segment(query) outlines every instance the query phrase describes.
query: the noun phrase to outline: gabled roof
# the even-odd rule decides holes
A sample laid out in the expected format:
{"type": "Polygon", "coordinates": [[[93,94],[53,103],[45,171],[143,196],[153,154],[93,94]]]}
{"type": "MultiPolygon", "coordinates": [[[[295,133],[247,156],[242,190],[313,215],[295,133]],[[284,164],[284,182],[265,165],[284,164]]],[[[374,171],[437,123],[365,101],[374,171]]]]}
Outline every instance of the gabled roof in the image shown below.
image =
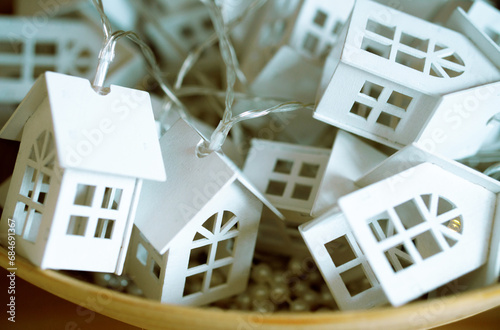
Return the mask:
{"type": "Polygon", "coordinates": [[[349,24],[348,31],[344,43],[340,39],[338,47],[342,47],[341,61],[346,64],[422,92],[439,95],[489,82],[499,80],[500,72],[476,46],[467,37],[455,31],[426,21],[372,1],[356,1],[349,24]],[[451,78],[442,78],[436,76],[441,75],[446,76],[449,70],[452,77],[458,72],[458,76],[451,78]],[[383,55],[375,55],[378,50],[383,55]],[[435,72],[429,75],[431,69],[435,72]]]}
{"type": "Polygon", "coordinates": [[[89,81],[85,79],[52,72],[48,72],[39,77],[30,91],[0,132],[0,138],[20,140],[25,123],[43,101],[48,98],[59,165],[63,168],[73,169],[155,180],[166,180],[159,144],[155,131],[155,125],[148,92],[111,85],[109,95],[99,95],[92,88],[89,81]]]}
{"type": "Polygon", "coordinates": [[[500,69],[500,45],[498,45],[484,32],[488,28],[482,24],[487,24],[488,19],[497,22],[500,20],[500,12],[482,1],[476,1],[471,8],[472,13],[468,14],[461,8],[457,7],[447,23],[448,26],[466,35],[489,59],[493,63],[500,69]],[[477,17],[478,14],[482,16],[477,17]]]}
{"type": "Polygon", "coordinates": [[[169,179],[165,182],[144,182],[134,223],[145,237],[160,254],[166,253],[174,239],[203,207],[222,189],[237,180],[241,183],[275,213],[281,215],[242,175],[229,159],[220,153],[214,152],[203,158],[197,158],[196,153],[196,147],[202,138],[198,132],[181,118],[163,135],[160,141],[166,171],[169,179]]]}
{"type": "MultiPolygon", "coordinates": [[[[370,185],[397,174],[418,165],[425,163],[429,163],[434,164],[452,173],[486,189],[494,193],[500,193],[500,182],[476,170],[455,161],[446,158],[436,154],[431,153],[416,144],[411,144],[400,150],[384,161],[378,166],[361,178],[355,182],[357,185],[362,187],[370,185]]],[[[394,184],[397,184],[399,178],[395,177],[394,184]]]]}

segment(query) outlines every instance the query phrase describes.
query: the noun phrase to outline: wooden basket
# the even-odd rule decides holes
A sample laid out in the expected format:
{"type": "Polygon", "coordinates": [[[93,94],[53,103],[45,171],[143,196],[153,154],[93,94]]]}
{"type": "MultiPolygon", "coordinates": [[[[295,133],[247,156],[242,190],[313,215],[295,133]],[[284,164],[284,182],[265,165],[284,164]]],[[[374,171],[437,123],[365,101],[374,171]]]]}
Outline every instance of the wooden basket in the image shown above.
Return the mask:
{"type": "MultiPolygon", "coordinates": [[[[265,314],[254,312],[222,311],[217,309],[191,307],[170,305],[151,300],[117,292],[84,282],[53,270],[42,270],[21,257],[16,256],[16,275],[48,292],[79,305],[84,305],[91,310],[132,325],[149,329],[206,328],[208,324],[213,329],[282,329],[286,328],[303,329],[333,329],[401,328],[410,329],[427,328],[445,324],[474,315],[500,305],[500,284],[481,289],[447,297],[412,303],[399,308],[387,307],[368,310],[347,312],[285,313],[265,314]]],[[[7,250],[0,248],[0,267],[9,268],[7,250]]]]}

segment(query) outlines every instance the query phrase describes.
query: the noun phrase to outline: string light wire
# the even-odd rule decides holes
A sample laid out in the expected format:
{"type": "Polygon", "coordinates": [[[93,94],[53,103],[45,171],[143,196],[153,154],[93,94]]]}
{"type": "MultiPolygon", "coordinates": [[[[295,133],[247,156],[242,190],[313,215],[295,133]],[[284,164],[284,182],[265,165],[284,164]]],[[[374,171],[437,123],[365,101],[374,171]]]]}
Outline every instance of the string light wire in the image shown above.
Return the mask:
{"type": "MultiPolygon", "coordinates": [[[[285,112],[308,109],[312,109],[312,104],[306,104],[299,102],[285,102],[266,109],[255,109],[246,111],[233,117],[232,108],[236,94],[234,88],[239,69],[235,52],[227,33],[229,29],[225,27],[221,11],[214,0],[199,0],[207,6],[219,41],[219,46],[226,69],[227,85],[225,95],[225,107],[222,119],[212,135],[209,141],[202,139],[195,150],[198,157],[204,157],[212,152],[220,149],[232,127],[239,122],[264,116],[273,113],[285,112]]],[[[93,85],[95,90],[100,93],[105,93],[104,81],[110,65],[114,58],[116,42],[121,38],[125,37],[136,43],[140,48],[148,64],[150,72],[157,81],[160,87],[170,100],[186,114],[186,108],[173,91],[167,82],[163,80],[160,69],[151,48],[134,32],[121,30],[113,32],[108,18],[104,11],[102,0],[92,0],[100,16],[105,39],[100,54],[93,85]]],[[[180,87],[184,75],[193,64],[192,60],[198,58],[194,56],[189,60],[185,61],[186,67],[180,71],[176,84],[180,87]]],[[[254,10],[263,4],[265,0],[256,0],[250,9],[254,10]]]]}

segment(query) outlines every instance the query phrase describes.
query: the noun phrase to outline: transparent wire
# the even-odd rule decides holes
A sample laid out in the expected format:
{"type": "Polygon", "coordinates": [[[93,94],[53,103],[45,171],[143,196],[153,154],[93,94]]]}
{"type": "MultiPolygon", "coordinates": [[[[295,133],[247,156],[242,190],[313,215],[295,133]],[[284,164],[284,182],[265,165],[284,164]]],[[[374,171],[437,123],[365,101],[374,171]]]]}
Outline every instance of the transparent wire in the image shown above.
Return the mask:
{"type": "Polygon", "coordinates": [[[131,31],[124,31],[120,30],[112,33],[112,31],[110,22],[103,9],[103,5],[101,0],[92,0],[94,5],[99,12],[105,37],[104,44],[99,55],[99,59],[93,84],[95,91],[102,92],[104,89],[103,84],[109,68],[109,66],[114,58],[116,42],[121,38],[126,37],[137,44],[140,48],[148,64],[148,67],[150,72],[158,83],[163,92],[178,106],[183,109],[186,108],[173,92],[171,88],[161,75],[161,71],[155,58],[154,54],[149,46],[139,38],[137,34],[131,31]]]}
{"type": "MultiPolygon", "coordinates": [[[[234,87],[239,68],[235,52],[229,39],[220,9],[214,0],[200,0],[208,6],[219,43],[221,53],[226,69],[227,88],[224,94],[225,98],[225,107],[222,119],[212,135],[209,141],[201,140],[196,150],[198,157],[204,157],[212,152],[220,149],[232,127],[239,122],[264,116],[273,113],[286,112],[312,108],[312,104],[304,104],[300,102],[285,102],[266,109],[255,109],[246,111],[233,117],[232,112],[232,105],[236,96],[258,100],[271,98],[262,98],[235,92],[234,87]]],[[[103,84],[110,64],[114,58],[116,42],[121,38],[125,37],[136,43],[140,48],[148,64],[148,68],[167,97],[182,110],[181,114],[187,115],[186,108],[162,77],[160,69],[151,48],[132,31],[120,31],[113,32],[109,20],[105,14],[101,0],[92,0],[100,15],[105,39],[99,56],[99,60],[93,87],[100,93],[104,90],[103,84]]],[[[189,88],[183,93],[200,93],[213,94],[217,96],[222,96],[222,92],[204,88],[189,88]]],[[[266,0],[256,0],[250,8],[244,14],[262,5],[266,0]]],[[[180,71],[179,76],[184,76],[192,63],[188,63],[186,69],[180,71]]],[[[176,86],[180,87],[183,79],[177,79],[176,86]]],[[[190,62],[195,58],[184,62],[190,62]]]]}
{"type": "Polygon", "coordinates": [[[483,173],[497,180],[500,180],[500,162],[499,162],[487,168],[483,173]]]}
{"type": "Polygon", "coordinates": [[[222,58],[226,68],[226,82],[225,109],[222,119],[213,133],[209,141],[203,140],[197,145],[196,152],[198,157],[204,157],[212,152],[220,149],[226,138],[231,128],[237,123],[241,121],[260,117],[268,114],[272,112],[278,112],[293,111],[306,108],[309,106],[299,102],[286,102],[267,109],[257,109],[246,111],[237,116],[233,117],[232,110],[232,106],[235,97],[234,86],[236,81],[237,63],[235,52],[230,41],[225,28],[221,11],[214,0],[201,0],[208,8],[219,42],[219,46],[222,58]]]}
{"type": "Polygon", "coordinates": [[[255,109],[246,111],[232,118],[225,122],[221,121],[213,133],[209,141],[202,140],[198,145],[196,151],[198,157],[204,157],[208,155],[212,152],[220,149],[233,125],[244,120],[254,119],[260,117],[273,113],[287,112],[301,110],[310,110],[313,108],[313,104],[306,104],[299,102],[287,102],[265,109],[255,109]]]}
{"type": "MultiPolygon", "coordinates": [[[[181,87],[184,79],[187,74],[194,65],[198,60],[204,51],[214,45],[218,39],[217,33],[213,34],[204,42],[193,49],[188,55],[182,65],[177,77],[174,87],[177,89],[181,87]]],[[[224,28],[225,34],[232,30],[236,26],[242,22],[243,20],[254,12],[267,2],[267,0],[254,0],[243,12],[242,14],[227,24],[224,28]]],[[[246,79],[244,74],[239,67],[239,65],[237,62],[237,57],[235,57],[236,65],[236,74],[239,80],[245,85],[246,83],[246,79]]]]}

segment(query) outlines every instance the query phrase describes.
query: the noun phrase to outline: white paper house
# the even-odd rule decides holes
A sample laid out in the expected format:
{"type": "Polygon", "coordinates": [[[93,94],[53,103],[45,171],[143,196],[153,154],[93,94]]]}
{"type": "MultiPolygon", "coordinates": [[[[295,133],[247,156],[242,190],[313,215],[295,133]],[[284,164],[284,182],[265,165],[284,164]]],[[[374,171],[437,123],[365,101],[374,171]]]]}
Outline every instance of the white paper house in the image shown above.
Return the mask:
{"type": "Polygon", "coordinates": [[[336,135],[332,150],[330,154],[326,169],[319,186],[311,212],[312,217],[317,217],[336,206],[339,198],[360,188],[355,185],[355,181],[367,173],[388,157],[383,153],[359,138],[340,129],[336,135]]]}
{"type": "Polygon", "coordinates": [[[483,285],[491,284],[498,276],[498,234],[494,232],[498,227],[498,208],[500,183],[478,172],[458,163],[428,153],[414,145],[410,145],[394,155],[357,182],[363,188],[340,199],[339,205],[371,267],[392,305],[398,306],[414,299],[486,264],[486,269],[479,272],[475,280],[483,285]]]}
{"type": "MultiPolygon", "coordinates": [[[[314,102],[322,67],[316,62],[304,56],[289,46],[282,46],[249,86],[249,92],[261,98],[260,100],[238,100],[234,105],[233,109],[234,113],[240,113],[253,109],[266,109],[287,101],[297,101],[307,104],[313,104],[314,102]]],[[[242,122],[245,126],[252,129],[259,137],[286,142],[307,145],[331,145],[332,139],[325,138],[334,128],[312,117],[312,111],[306,108],[291,112],[278,113],[242,122]]]]}
{"type": "Polygon", "coordinates": [[[165,174],[148,93],[112,85],[108,95],[99,95],[92,88],[88,80],[56,73],[48,72],[39,78],[11,118],[0,132],[0,138],[22,141],[20,147],[5,207],[0,224],[2,243],[7,243],[8,218],[15,220],[16,240],[16,252],[42,268],[62,269],[121,273],[132,228],[136,206],[143,179],[165,181],[165,174]]]}
{"type": "Polygon", "coordinates": [[[388,303],[387,299],[368,261],[360,247],[344,215],[336,208],[311,221],[299,226],[299,230],[335,300],[339,309],[344,310],[364,309],[378,306],[388,303]]]}
{"type": "Polygon", "coordinates": [[[277,1],[268,1],[255,15],[256,19],[254,23],[249,25],[248,32],[245,38],[246,42],[246,46],[241,56],[241,69],[245,75],[248,82],[252,82],[281,46],[287,44],[291,33],[301,4],[301,0],[281,0],[277,1]]]}
{"type": "MultiPolygon", "coordinates": [[[[151,21],[146,23],[145,32],[156,48],[161,59],[166,67],[172,69],[178,69],[190,52],[196,47],[202,44],[214,34],[212,22],[208,11],[206,7],[201,4],[177,11],[164,14],[158,13],[151,13],[156,21],[151,21]]],[[[205,51],[199,59],[198,66],[206,70],[212,70],[219,67],[216,65],[220,60],[218,45],[215,44],[205,51]]]]}
{"type": "Polygon", "coordinates": [[[165,134],[160,140],[168,181],[160,184],[149,182],[144,184],[140,199],[126,265],[126,272],[143,291],[147,297],[175,304],[202,305],[242,292],[246,287],[252,260],[263,203],[276,210],[272,205],[249,184],[238,170],[221,154],[213,153],[203,158],[196,157],[196,145],[200,142],[201,136],[183,120],[179,120],[165,134]]]}
{"type": "MultiPolygon", "coordinates": [[[[362,136],[398,149],[418,140],[428,121],[439,111],[449,111],[440,107],[443,96],[483,85],[500,79],[500,70],[466,36],[371,1],[358,1],[355,6],[347,28],[331,54],[331,60],[335,62],[333,75],[314,113],[315,118],[362,136]]],[[[462,130],[465,134],[464,140],[484,128],[465,124],[462,130]]],[[[451,124],[445,121],[442,125],[446,130],[451,124]]],[[[479,101],[479,108],[484,110],[484,105],[479,101]]],[[[453,155],[453,157],[463,157],[463,155],[453,155]]]]}
{"type": "Polygon", "coordinates": [[[264,212],[259,234],[258,248],[264,250],[290,255],[304,253],[305,249],[304,243],[297,229],[300,224],[311,220],[310,213],[329,158],[330,150],[326,149],[263,140],[253,139],[251,148],[247,157],[243,172],[248,178],[270,201],[285,217],[285,221],[280,220],[268,213],[264,212]]]}
{"type": "Polygon", "coordinates": [[[329,53],[337,41],[343,26],[351,12],[354,4],[354,0],[340,1],[305,0],[301,7],[300,11],[294,25],[294,29],[290,37],[290,45],[304,56],[322,61],[329,53]]]}
{"type": "MultiPolygon", "coordinates": [[[[0,20],[0,111],[11,112],[7,109],[15,109],[30,89],[37,77],[46,71],[53,71],[91,79],[94,73],[102,43],[101,33],[98,27],[94,27],[90,22],[82,20],[50,19],[44,24],[42,29],[37,26],[26,17],[10,17],[2,16],[0,20]]],[[[135,84],[144,71],[141,56],[121,41],[117,46],[115,59],[110,68],[107,80],[110,83],[128,86],[135,84]]]]}
{"type": "Polygon", "coordinates": [[[380,305],[388,300],[395,306],[408,302],[455,279],[476,269],[465,284],[471,288],[489,285],[497,281],[500,266],[499,251],[500,236],[498,232],[500,216],[497,207],[499,201],[500,183],[478,172],[460,164],[426,152],[415,145],[410,145],[389,158],[357,182],[362,188],[341,198],[339,202],[341,211],[333,210],[310,222],[300,226],[299,230],[341,309],[355,309],[380,305]]]}

